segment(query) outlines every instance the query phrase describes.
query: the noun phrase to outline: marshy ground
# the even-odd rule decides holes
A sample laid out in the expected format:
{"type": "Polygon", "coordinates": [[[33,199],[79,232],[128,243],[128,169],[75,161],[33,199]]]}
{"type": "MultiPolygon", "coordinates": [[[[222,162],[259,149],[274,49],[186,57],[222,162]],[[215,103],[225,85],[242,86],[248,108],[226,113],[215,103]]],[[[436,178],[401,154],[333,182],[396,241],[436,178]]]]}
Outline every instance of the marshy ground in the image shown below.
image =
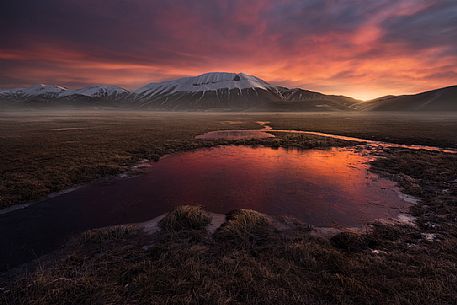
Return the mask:
{"type": "MultiPolygon", "coordinates": [[[[453,304],[457,298],[457,155],[426,151],[413,151],[402,149],[387,149],[375,152],[380,156],[371,163],[372,170],[398,182],[403,191],[422,200],[410,209],[417,222],[415,226],[375,223],[367,234],[341,233],[329,239],[313,236],[309,226],[290,219],[275,219],[251,210],[237,210],[226,215],[224,223],[212,233],[206,229],[214,216],[199,207],[182,207],[172,212],[159,222],[158,230],[152,233],[137,224],[89,231],[73,239],[62,249],[22,268],[4,273],[0,287],[0,302],[7,304],[453,304]]],[[[67,113],[4,113],[0,115],[0,204],[4,206],[36,199],[77,184],[122,172],[143,159],[156,160],[161,156],[174,152],[221,144],[265,145],[274,147],[323,148],[355,145],[351,142],[306,135],[281,134],[269,139],[234,141],[195,141],[195,136],[208,131],[224,129],[256,129],[255,121],[270,121],[274,129],[297,129],[324,132],[399,143],[457,147],[455,117],[444,115],[429,116],[337,114],[173,114],[141,112],[81,112],[67,113]]]]}

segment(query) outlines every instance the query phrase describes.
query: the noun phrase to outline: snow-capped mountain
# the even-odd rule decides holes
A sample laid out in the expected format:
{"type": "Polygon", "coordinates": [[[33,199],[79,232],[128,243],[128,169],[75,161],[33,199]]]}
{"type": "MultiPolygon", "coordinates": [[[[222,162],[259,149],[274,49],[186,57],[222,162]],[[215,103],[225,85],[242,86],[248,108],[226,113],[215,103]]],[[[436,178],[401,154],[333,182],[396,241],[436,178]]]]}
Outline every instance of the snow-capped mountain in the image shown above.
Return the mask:
{"type": "Polygon", "coordinates": [[[134,91],[135,96],[134,102],[144,107],[150,107],[168,109],[246,109],[263,106],[277,99],[277,88],[265,81],[253,76],[242,73],[212,72],[197,76],[181,78],[176,80],[149,84],[134,91]]]}
{"type": "Polygon", "coordinates": [[[143,96],[149,96],[157,94],[172,94],[178,92],[198,92],[217,91],[223,89],[227,89],[229,90],[236,89],[240,90],[245,89],[261,89],[263,90],[274,89],[274,86],[256,77],[242,73],[239,74],[222,72],[211,72],[199,76],[182,78],[175,80],[156,83],[151,83],[134,91],[137,94],[143,96]]]}
{"type": "Polygon", "coordinates": [[[111,85],[101,86],[92,86],[74,90],[70,90],[60,86],[52,85],[47,85],[41,84],[26,88],[6,89],[0,91],[0,95],[5,96],[12,96],[35,97],[42,96],[53,97],[57,98],[70,96],[77,95],[89,97],[104,97],[116,95],[129,94],[130,92],[123,88],[116,86],[111,85]]]}
{"type": "Polygon", "coordinates": [[[98,85],[100,86],[90,86],[75,90],[67,90],[61,93],[58,97],[66,97],[76,95],[84,96],[89,97],[106,97],[129,94],[130,92],[122,87],[110,85],[102,85],[104,86],[98,85]]]}
{"type": "Polygon", "coordinates": [[[108,85],[98,86],[92,86],[74,90],[67,89],[63,87],[47,85],[40,85],[29,88],[13,89],[0,91],[0,102],[7,102],[16,105],[22,104],[38,106],[43,104],[50,105],[73,105],[82,106],[86,105],[105,106],[138,107],[144,107],[163,110],[230,110],[295,111],[318,111],[349,110],[351,106],[359,101],[348,97],[327,95],[298,88],[292,89],[273,85],[255,76],[242,73],[212,72],[196,76],[155,83],[151,83],[131,92],[121,87],[108,85]]]}
{"type": "Polygon", "coordinates": [[[272,85],[258,77],[239,73],[213,72],[197,76],[181,78],[176,80],[149,84],[134,91],[134,103],[138,104],[143,107],[150,107],[175,110],[182,109],[231,109],[287,110],[313,110],[317,111],[330,110],[344,110],[357,101],[350,98],[326,95],[301,89],[290,89],[272,85]]]}
{"type": "Polygon", "coordinates": [[[66,88],[60,86],[52,85],[47,85],[41,84],[37,85],[27,88],[20,88],[12,89],[0,90],[0,95],[3,96],[29,97],[38,96],[53,97],[57,97],[61,94],[66,91],[66,88]]]}
{"type": "Polygon", "coordinates": [[[60,86],[50,85],[45,85],[41,84],[27,88],[0,90],[0,100],[15,104],[22,103],[27,103],[27,105],[36,105],[45,104],[50,105],[85,104],[83,103],[101,105],[125,100],[129,96],[130,92],[123,88],[117,86],[107,85],[102,85],[86,87],[80,89],[72,90],[60,86]]]}

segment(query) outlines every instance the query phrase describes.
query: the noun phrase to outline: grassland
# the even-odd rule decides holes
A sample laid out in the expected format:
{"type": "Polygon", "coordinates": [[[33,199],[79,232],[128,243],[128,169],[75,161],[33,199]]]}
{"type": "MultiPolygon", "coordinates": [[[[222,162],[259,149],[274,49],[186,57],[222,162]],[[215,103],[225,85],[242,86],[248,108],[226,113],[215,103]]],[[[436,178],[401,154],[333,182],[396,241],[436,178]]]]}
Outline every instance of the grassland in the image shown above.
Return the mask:
{"type": "MultiPolygon", "coordinates": [[[[119,174],[143,159],[157,160],[162,156],[170,153],[227,143],[223,141],[216,142],[195,140],[195,136],[208,131],[223,129],[259,129],[254,120],[262,117],[239,114],[203,114],[114,111],[105,110],[96,112],[92,111],[56,112],[10,112],[0,113],[0,203],[0,208],[39,199],[50,193],[57,192],[81,183],[85,183],[103,177],[119,174]]],[[[238,141],[237,144],[262,144],[276,146],[280,145],[306,148],[340,146],[350,145],[350,143],[310,136],[282,136],[270,141],[238,141]]]]}
{"type": "Polygon", "coordinates": [[[206,144],[193,140],[194,136],[210,130],[237,128],[257,128],[254,122],[244,122],[236,125],[224,122],[224,117],[208,115],[174,115],[134,112],[107,112],[90,112],[22,113],[7,113],[0,115],[0,189],[0,206],[4,207],[16,203],[38,199],[52,192],[60,191],[76,184],[83,183],[105,176],[117,174],[127,169],[142,159],[157,160],[163,155],[183,150],[195,149],[206,144]]]}
{"type": "Polygon", "coordinates": [[[428,145],[442,147],[457,147],[457,114],[453,113],[396,113],[392,112],[382,113],[354,113],[327,113],[315,114],[311,113],[281,114],[270,116],[268,120],[271,121],[271,126],[275,129],[292,129],[314,131],[356,137],[373,140],[379,140],[399,144],[411,144],[428,145]]]}
{"type": "MultiPolygon", "coordinates": [[[[155,160],[166,154],[210,145],[223,144],[223,142],[213,143],[194,140],[196,135],[209,131],[221,129],[255,129],[259,127],[255,122],[259,120],[270,121],[275,129],[296,129],[326,132],[401,143],[436,145],[446,147],[457,147],[457,118],[451,115],[439,115],[369,114],[363,115],[359,113],[285,114],[248,114],[232,113],[211,114],[165,113],[109,110],[93,111],[73,110],[75,111],[37,112],[0,112],[0,207],[39,199],[53,192],[57,192],[74,185],[122,172],[142,159],[155,160]]],[[[283,140],[257,141],[258,144],[290,146],[309,148],[347,145],[352,144],[309,136],[279,136],[283,140]]],[[[246,141],[239,144],[256,144],[256,141],[246,141]]]]}
{"type": "MultiPolygon", "coordinates": [[[[329,239],[313,236],[308,225],[289,219],[276,220],[285,225],[279,226],[268,217],[253,211],[239,210],[228,213],[224,224],[213,233],[205,230],[212,216],[198,207],[183,207],[171,212],[159,223],[160,231],[149,235],[141,227],[132,225],[89,231],[69,242],[63,249],[40,260],[39,265],[30,265],[27,273],[9,273],[0,277],[0,303],[13,304],[338,304],[454,304],[457,297],[457,155],[435,152],[388,149],[370,165],[372,170],[396,180],[404,191],[421,199],[410,211],[416,218],[417,226],[374,224],[371,232],[361,235],[342,233],[329,239]]],[[[398,117],[375,117],[370,124],[360,118],[346,119],[346,115],[308,114],[224,114],[86,113],[80,112],[72,115],[54,114],[50,116],[24,114],[4,115],[0,121],[1,142],[7,145],[0,148],[6,159],[1,161],[2,178],[12,179],[9,185],[2,181],[2,194],[9,194],[10,198],[23,199],[18,186],[24,177],[35,182],[24,185],[30,189],[40,189],[32,198],[46,194],[53,186],[53,179],[63,180],[62,187],[121,171],[143,158],[155,159],[162,154],[214,144],[193,140],[194,135],[210,130],[252,128],[255,120],[269,120],[275,128],[306,129],[362,137],[364,133],[371,138],[455,147],[455,122],[446,117],[441,120],[422,117],[406,121],[398,117]],[[45,188],[34,188],[41,183],[45,188]],[[85,173],[74,178],[75,173],[85,173]],[[357,129],[366,126],[363,132],[357,129]],[[399,134],[395,130],[406,130],[399,134]]],[[[316,148],[348,145],[352,143],[300,135],[282,135],[278,138],[256,141],[238,141],[237,144],[316,148]]]]}

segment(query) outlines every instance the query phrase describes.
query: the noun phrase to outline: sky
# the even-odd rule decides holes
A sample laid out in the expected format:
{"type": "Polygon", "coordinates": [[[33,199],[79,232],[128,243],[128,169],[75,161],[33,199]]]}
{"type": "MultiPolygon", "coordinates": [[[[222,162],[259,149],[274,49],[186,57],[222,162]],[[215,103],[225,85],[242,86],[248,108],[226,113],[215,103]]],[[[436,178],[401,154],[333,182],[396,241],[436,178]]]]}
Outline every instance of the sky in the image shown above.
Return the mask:
{"type": "Polygon", "coordinates": [[[112,84],[134,89],[147,83],[218,71],[253,74],[273,84],[355,97],[365,100],[386,95],[409,94],[451,85],[457,85],[457,0],[199,0],[2,0],[0,4],[0,88],[20,87],[41,83],[62,85],[72,88],[95,84],[112,84]]]}

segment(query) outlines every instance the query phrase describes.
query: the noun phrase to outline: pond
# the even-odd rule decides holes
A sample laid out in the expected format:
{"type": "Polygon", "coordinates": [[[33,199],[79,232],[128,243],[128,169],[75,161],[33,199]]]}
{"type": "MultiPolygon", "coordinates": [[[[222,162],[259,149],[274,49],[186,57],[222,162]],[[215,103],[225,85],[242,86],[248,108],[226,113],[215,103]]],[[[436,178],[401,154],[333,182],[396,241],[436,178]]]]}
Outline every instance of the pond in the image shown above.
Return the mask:
{"type": "Polygon", "coordinates": [[[91,184],[12,212],[0,216],[0,256],[1,268],[7,265],[11,266],[31,259],[60,245],[72,234],[92,228],[145,221],[169,211],[172,207],[182,204],[202,204],[211,212],[222,213],[239,208],[248,208],[272,215],[289,215],[315,226],[357,227],[379,218],[394,218],[409,207],[409,203],[403,200],[394,183],[368,171],[367,158],[349,149],[311,150],[293,150],[240,146],[222,146],[171,155],[147,166],[142,174],[134,177],[120,177],[91,184]]]}

